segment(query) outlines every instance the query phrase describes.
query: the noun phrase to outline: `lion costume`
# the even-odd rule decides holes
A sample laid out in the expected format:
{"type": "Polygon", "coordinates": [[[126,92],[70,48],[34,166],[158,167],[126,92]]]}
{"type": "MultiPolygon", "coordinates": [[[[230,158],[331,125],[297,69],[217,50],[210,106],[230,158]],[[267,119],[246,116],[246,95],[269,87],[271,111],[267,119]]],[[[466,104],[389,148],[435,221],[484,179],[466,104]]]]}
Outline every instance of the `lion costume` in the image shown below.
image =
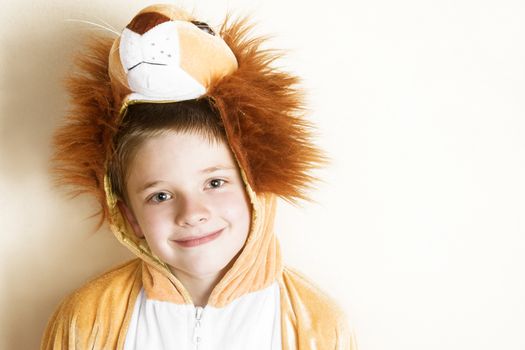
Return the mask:
{"type": "Polygon", "coordinates": [[[115,40],[97,36],[76,62],[76,69],[67,82],[73,105],[66,124],[56,133],[56,173],[64,184],[73,185],[76,193],[91,193],[100,203],[102,221],[107,219],[116,238],[138,257],[108,272],[85,285],[64,300],[50,320],[42,341],[42,349],[353,349],[357,347],[340,308],[303,276],[282,264],[281,253],[273,228],[277,196],[292,202],[307,198],[305,191],[314,179],[308,171],[324,162],[324,157],[311,141],[311,126],[304,118],[303,96],[297,86],[299,78],[271,67],[279,53],[261,47],[265,39],[249,37],[251,26],[246,19],[226,20],[218,32],[173,5],[154,5],[141,10],[115,40]],[[206,97],[220,114],[229,145],[241,170],[252,211],[250,231],[244,247],[232,266],[216,286],[204,308],[194,306],[189,294],[167,265],[153,254],[145,240],[137,237],[121,212],[107,176],[107,163],[113,152],[113,138],[130,105],[138,103],[160,103],[181,101],[206,97]]]}

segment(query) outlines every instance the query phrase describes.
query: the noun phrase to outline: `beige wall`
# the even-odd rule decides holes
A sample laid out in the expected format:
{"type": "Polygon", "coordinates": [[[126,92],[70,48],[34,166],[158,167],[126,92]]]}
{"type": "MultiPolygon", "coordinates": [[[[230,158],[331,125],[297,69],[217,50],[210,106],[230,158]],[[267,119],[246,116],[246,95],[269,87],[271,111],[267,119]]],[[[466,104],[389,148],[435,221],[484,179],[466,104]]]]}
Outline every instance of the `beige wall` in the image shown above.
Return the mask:
{"type": "MultiPolygon", "coordinates": [[[[521,1],[349,1],[209,1],[198,1],[195,11],[216,23],[227,8],[256,12],[261,32],[277,34],[276,46],[292,49],[289,60],[281,63],[305,77],[314,118],[320,129],[320,142],[334,159],[332,165],[322,173],[326,181],[314,195],[320,204],[309,204],[298,210],[282,204],[277,227],[287,261],[307,274],[339,301],[353,320],[362,350],[423,349],[524,349],[525,309],[525,237],[525,121],[525,45],[525,7],[521,1]]],[[[87,1],[44,0],[3,2],[0,14],[0,204],[2,279],[0,286],[0,349],[35,349],[46,322],[61,298],[88,279],[131,256],[117,244],[105,226],[95,234],[96,220],[87,218],[95,211],[90,198],[66,199],[63,190],[52,187],[48,169],[51,136],[68,105],[60,80],[68,69],[70,55],[81,47],[79,38],[90,33],[90,26],[64,21],[71,18],[109,23],[120,29],[135,12],[151,1],[87,1]]]]}

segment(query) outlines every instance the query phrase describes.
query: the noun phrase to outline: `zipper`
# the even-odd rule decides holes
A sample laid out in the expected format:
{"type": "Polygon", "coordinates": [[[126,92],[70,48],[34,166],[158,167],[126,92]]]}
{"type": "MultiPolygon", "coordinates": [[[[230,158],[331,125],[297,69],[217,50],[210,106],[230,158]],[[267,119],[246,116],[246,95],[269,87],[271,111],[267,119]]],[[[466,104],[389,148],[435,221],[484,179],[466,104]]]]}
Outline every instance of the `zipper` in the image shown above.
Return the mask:
{"type": "Polygon", "coordinates": [[[195,349],[198,350],[200,344],[202,340],[201,323],[202,315],[204,310],[203,307],[201,307],[197,306],[196,308],[195,306],[195,321],[193,337],[193,341],[196,345],[195,349]]]}

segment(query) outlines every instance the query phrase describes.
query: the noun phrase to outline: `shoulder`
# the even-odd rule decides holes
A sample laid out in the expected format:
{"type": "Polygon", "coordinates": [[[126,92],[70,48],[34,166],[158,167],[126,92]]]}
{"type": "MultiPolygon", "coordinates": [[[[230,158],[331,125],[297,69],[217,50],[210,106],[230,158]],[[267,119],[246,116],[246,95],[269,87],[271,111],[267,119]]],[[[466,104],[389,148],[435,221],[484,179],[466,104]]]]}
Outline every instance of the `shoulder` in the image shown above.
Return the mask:
{"type": "Polygon", "coordinates": [[[89,309],[101,303],[115,302],[119,302],[118,298],[113,297],[117,295],[126,295],[133,289],[133,285],[140,281],[141,271],[141,260],[135,259],[118,266],[106,272],[90,281],[67,297],[63,302],[75,307],[89,309]]]}
{"type": "Polygon", "coordinates": [[[295,303],[303,302],[309,312],[315,312],[319,311],[319,315],[325,315],[334,320],[337,320],[345,317],[344,313],[338,304],[327,294],[313,282],[303,274],[295,269],[287,266],[283,268],[283,282],[291,299],[293,299],[295,303]]]}
{"type": "Polygon", "coordinates": [[[141,283],[141,272],[142,264],[140,259],[135,259],[110,270],[92,280],[69,295],[65,297],[49,321],[42,342],[42,349],[67,349],[82,348],[86,345],[83,341],[88,339],[93,340],[93,334],[101,332],[103,337],[116,336],[110,333],[120,329],[125,320],[129,308],[133,309],[134,305],[133,295],[140,291],[141,283]],[[75,345],[71,344],[71,340],[75,340],[75,345]]]}
{"type": "Polygon", "coordinates": [[[283,291],[282,302],[286,304],[282,307],[284,312],[288,312],[291,323],[294,325],[298,334],[304,333],[317,334],[316,338],[321,340],[321,344],[325,344],[324,340],[334,341],[335,345],[337,349],[356,349],[355,338],[349,326],[347,316],[343,310],[334,299],[333,299],[306,276],[296,270],[289,267],[284,267],[282,281],[283,291]]]}

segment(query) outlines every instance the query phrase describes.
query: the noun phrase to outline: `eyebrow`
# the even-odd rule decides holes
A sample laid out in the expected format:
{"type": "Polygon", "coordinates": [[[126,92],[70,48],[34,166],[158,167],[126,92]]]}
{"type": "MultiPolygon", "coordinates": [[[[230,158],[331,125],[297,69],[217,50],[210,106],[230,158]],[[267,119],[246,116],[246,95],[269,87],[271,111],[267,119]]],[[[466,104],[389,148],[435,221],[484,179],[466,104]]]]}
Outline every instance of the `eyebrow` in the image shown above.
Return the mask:
{"type": "Polygon", "coordinates": [[[153,181],[145,184],[145,185],[138,189],[137,193],[139,193],[143,192],[148,189],[148,188],[153,187],[162,182],[163,181],[153,181]]]}
{"type": "MultiPolygon", "coordinates": [[[[225,170],[235,170],[235,167],[231,166],[213,166],[201,170],[200,173],[205,174],[211,173],[216,171],[225,170]]],[[[164,182],[162,181],[150,181],[152,182],[148,182],[137,191],[137,193],[139,193],[143,192],[149,188],[158,185],[158,184],[164,182]]]]}
{"type": "Polygon", "coordinates": [[[215,171],[224,170],[235,170],[235,168],[231,166],[211,166],[213,167],[206,168],[200,171],[200,173],[210,173],[215,171]]]}

